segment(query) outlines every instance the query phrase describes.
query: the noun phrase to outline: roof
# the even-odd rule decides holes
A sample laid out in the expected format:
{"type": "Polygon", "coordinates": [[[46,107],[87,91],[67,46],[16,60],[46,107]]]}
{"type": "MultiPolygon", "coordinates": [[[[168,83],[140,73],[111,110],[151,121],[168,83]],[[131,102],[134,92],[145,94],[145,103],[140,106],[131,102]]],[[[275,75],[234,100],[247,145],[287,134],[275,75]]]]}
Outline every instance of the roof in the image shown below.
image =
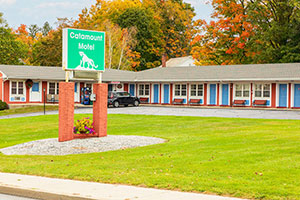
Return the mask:
{"type": "Polygon", "coordinates": [[[175,81],[179,82],[188,81],[244,81],[277,80],[300,80],[300,63],[290,63],[288,64],[259,64],[237,65],[208,66],[186,67],[162,67],[146,70],[138,73],[137,78],[140,81],[151,82],[155,82],[157,81],[162,82],[175,81]]]}
{"type": "MultiPolygon", "coordinates": [[[[2,72],[6,78],[13,79],[25,79],[46,80],[56,80],[61,81],[65,80],[65,71],[63,71],[61,67],[46,67],[36,66],[14,65],[0,65],[0,72],[2,72]]],[[[110,69],[106,69],[104,73],[103,74],[103,81],[130,81],[134,80],[135,76],[135,72],[129,71],[110,69]]],[[[88,80],[90,79],[85,79],[88,80]]]]}
{"type": "Polygon", "coordinates": [[[183,57],[173,58],[169,59],[166,63],[166,67],[182,67],[191,66],[195,66],[194,62],[196,61],[191,57],[193,56],[185,56],[187,57],[183,57]]]}
{"type": "MultiPolygon", "coordinates": [[[[205,81],[209,82],[230,81],[292,81],[290,80],[300,81],[300,63],[290,63],[286,64],[252,64],[244,65],[200,66],[174,67],[160,67],[138,72],[110,69],[106,69],[103,75],[103,81],[108,82],[112,81],[129,82],[180,82],[205,81]]],[[[4,65],[0,65],[0,72],[4,73],[4,78],[15,79],[24,79],[47,80],[54,80],[61,81],[65,80],[65,73],[61,67],[48,67],[26,66],[4,65]]],[[[80,79],[89,81],[89,79],[80,79]]]]}

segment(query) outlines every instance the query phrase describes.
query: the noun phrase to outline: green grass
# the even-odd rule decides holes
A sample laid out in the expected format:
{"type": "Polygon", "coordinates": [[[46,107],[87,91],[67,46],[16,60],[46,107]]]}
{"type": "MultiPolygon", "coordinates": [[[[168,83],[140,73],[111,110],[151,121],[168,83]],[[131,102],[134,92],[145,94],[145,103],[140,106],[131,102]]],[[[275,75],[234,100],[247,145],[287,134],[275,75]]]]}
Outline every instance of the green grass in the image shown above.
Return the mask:
{"type": "MultiPolygon", "coordinates": [[[[14,108],[6,110],[4,110],[0,111],[0,116],[16,114],[30,113],[37,112],[42,112],[44,111],[44,107],[42,106],[29,106],[31,107],[14,108]]],[[[46,111],[58,110],[58,106],[46,106],[46,111]]]]}
{"type": "MultiPolygon", "coordinates": [[[[110,183],[117,183],[175,190],[209,193],[239,197],[258,199],[300,199],[300,121],[294,120],[271,120],[187,117],[165,116],[119,115],[109,115],[108,122],[108,133],[112,135],[138,135],[160,137],[168,140],[167,143],[138,148],[100,153],[62,156],[7,156],[0,153],[0,171],[25,174],[31,174],[44,176],[110,183]]],[[[0,148],[38,139],[58,137],[58,115],[26,118],[0,120],[0,148]]],[[[76,120],[84,115],[76,115],[76,120]]]]}

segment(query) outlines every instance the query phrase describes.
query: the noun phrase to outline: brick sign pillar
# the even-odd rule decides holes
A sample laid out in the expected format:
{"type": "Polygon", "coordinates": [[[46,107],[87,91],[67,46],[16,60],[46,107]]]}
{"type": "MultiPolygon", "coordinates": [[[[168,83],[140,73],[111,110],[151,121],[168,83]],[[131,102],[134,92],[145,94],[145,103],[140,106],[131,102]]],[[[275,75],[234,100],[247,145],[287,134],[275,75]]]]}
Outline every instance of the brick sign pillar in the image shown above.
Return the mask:
{"type": "Polygon", "coordinates": [[[93,93],[96,94],[96,100],[93,104],[93,119],[95,132],[97,133],[98,137],[103,137],[107,136],[107,107],[108,89],[108,85],[104,83],[93,84],[93,93]]]}
{"type": "Polygon", "coordinates": [[[75,84],[71,82],[60,82],[59,85],[59,142],[67,141],[70,140],[74,139],[73,133],[74,119],[74,90],[75,84]]]}

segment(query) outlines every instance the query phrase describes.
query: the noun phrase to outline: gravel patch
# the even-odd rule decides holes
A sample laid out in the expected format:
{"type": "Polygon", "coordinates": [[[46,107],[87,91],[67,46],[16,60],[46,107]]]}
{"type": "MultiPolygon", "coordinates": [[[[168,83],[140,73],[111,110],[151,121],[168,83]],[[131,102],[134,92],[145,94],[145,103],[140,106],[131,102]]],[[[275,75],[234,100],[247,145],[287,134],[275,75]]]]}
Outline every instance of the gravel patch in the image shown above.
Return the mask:
{"type": "Polygon", "coordinates": [[[46,139],[34,141],[16,145],[9,147],[0,149],[0,153],[1,152],[6,155],[61,155],[78,154],[89,153],[110,151],[131,148],[151,145],[155,144],[164,143],[165,141],[164,139],[152,137],[138,136],[111,135],[106,137],[96,138],[98,137],[83,139],[77,139],[69,141],[63,142],[58,142],[57,138],[46,139]]]}

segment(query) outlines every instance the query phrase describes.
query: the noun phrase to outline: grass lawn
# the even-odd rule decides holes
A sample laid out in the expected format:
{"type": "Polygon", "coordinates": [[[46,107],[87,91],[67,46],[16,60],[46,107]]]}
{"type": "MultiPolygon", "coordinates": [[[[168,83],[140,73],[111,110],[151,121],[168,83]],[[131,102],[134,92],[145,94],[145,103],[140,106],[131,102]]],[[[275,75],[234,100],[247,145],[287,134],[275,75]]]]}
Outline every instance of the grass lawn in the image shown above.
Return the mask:
{"type": "MultiPolygon", "coordinates": [[[[294,120],[273,120],[185,117],[167,116],[109,115],[108,122],[108,133],[112,135],[138,135],[159,137],[167,139],[167,143],[138,148],[100,153],[62,156],[6,156],[0,153],[0,171],[25,174],[30,174],[53,177],[110,183],[117,183],[175,190],[211,193],[238,197],[262,199],[300,199],[300,121],[294,120]]],[[[58,137],[58,116],[52,115],[26,118],[0,120],[0,148],[38,139],[58,137]]],[[[84,115],[75,115],[76,120],[84,115]]]]}
{"type": "MultiPolygon", "coordinates": [[[[0,116],[16,114],[30,113],[35,112],[42,112],[44,111],[44,107],[42,106],[32,106],[30,107],[14,108],[6,110],[4,110],[0,111],[0,116]]],[[[58,106],[46,106],[46,111],[58,110],[58,106]]]]}

